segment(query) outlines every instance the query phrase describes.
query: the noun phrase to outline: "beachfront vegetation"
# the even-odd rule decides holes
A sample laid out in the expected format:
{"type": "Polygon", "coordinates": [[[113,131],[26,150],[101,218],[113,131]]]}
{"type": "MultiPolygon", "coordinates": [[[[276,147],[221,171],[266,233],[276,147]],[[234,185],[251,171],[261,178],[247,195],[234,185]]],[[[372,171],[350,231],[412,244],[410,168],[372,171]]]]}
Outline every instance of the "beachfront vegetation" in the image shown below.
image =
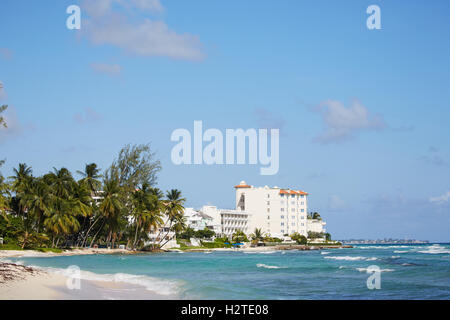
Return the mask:
{"type": "Polygon", "coordinates": [[[307,219],[313,219],[322,220],[322,219],[319,213],[317,212],[311,212],[307,214],[307,219]]]}
{"type": "Polygon", "coordinates": [[[240,243],[247,242],[249,241],[246,235],[243,231],[239,230],[236,230],[234,234],[232,236],[232,240],[236,243],[240,243]]]}
{"type": "Polygon", "coordinates": [[[151,246],[152,249],[159,248],[172,239],[170,234],[182,232],[185,227],[183,215],[185,201],[179,190],[171,190],[164,193],[156,187],[157,175],[161,168],[160,162],[154,159],[155,155],[151,150],[149,145],[126,145],[113,162],[104,172],[94,163],[87,164],[83,170],[75,172],[81,177],[77,180],[67,168],[56,168],[41,176],[34,176],[31,167],[23,163],[13,170],[13,175],[6,179],[0,174],[0,237],[4,238],[5,245],[23,248],[50,248],[100,246],[116,247],[121,243],[132,249],[141,249],[147,241],[150,232],[157,232],[158,236],[151,246]]]}
{"type": "Polygon", "coordinates": [[[296,232],[297,233],[294,233],[289,237],[293,240],[297,242],[297,244],[306,245],[307,243],[307,238],[304,236],[296,232]]]}

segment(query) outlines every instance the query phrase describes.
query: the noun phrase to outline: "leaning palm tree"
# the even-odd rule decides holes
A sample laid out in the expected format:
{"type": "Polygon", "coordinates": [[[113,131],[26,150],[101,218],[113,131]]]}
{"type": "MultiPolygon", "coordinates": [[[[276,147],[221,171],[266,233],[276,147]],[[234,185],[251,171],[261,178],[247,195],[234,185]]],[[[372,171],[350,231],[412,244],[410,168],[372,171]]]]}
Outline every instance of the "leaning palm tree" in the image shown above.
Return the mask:
{"type": "Polygon", "coordinates": [[[106,176],[104,180],[104,189],[103,198],[99,206],[99,216],[97,220],[103,220],[102,224],[92,240],[90,246],[92,246],[95,240],[99,233],[103,228],[106,223],[109,228],[109,236],[111,236],[115,228],[119,225],[120,215],[124,207],[121,200],[121,189],[117,175],[112,174],[106,176]]]}
{"type": "Polygon", "coordinates": [[[181,191],[176,189],[172,189],[166,193],[167,200],[163,201],[163,212],[166,216],[166,222],[164,226],[166,229],[166,234],[160,238],[161,230],[157,238],[159,238],[159,247],[161,247],[161,244],[165,238],[166,239],[169,232],[174,231],[173,228],[174,223],[181,221],[183,217],[184,209],[183,205],[186,199],[181,197],[181,191]]]}
{"type": "Polygon", "coordinates": [[[45,227],[53,234],[52,246],[57,247],[61,238],[70,234],[77,231],[80,225],[72,209],[73,207],[70,201],[63,199],[59,197],[54,197],[52,201],[52,208],[44,222],[45,227]]]}

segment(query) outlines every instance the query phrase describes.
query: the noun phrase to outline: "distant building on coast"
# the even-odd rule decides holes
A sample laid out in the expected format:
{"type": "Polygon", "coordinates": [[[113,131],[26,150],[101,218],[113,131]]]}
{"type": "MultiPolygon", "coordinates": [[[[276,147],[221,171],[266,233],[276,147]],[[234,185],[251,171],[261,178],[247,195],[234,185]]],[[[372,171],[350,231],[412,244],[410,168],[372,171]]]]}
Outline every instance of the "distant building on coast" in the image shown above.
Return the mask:
{"type": "MultiPolygon", "coordinates": [[[[266,234],[272,237],[282,238],[286,235],[290,235],[296,232],[307,237],[308,232],[325,233],[325,228],[326,223],[320,219],[308,219],[307,213],[308,203],[308,193],[301,190],[284,189],[277,187],[256,187],[247,185],[245,181],[241,181],[241,183],[235,186],[236,193],[235,200],[235,209],[220,209],[214,206],[204,206],[196,212],[202,213],[211,218],[210,220],[204,220],[202,225],[214,231],[218,234],[229,236],[239,230],[247,234],[251,234],[256,228],[261,229],[266,234]]],[[[192,208],[187,208],[185,212],[188,222],[188,226],[194,229],[199,224],[193,217],[192,208]]]]}

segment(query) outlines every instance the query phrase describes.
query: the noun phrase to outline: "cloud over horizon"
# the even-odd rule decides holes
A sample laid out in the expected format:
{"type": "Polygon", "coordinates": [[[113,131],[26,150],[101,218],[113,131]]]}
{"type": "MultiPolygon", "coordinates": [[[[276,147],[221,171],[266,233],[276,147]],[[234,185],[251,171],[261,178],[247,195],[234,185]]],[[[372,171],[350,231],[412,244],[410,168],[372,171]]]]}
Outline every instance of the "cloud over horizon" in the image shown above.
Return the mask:
{"type": "Polygon", "coordinates": [[[448,203],[450,199],[450,191],[447,191],[446,193],[440,196],[434,197],[430,197],[429,201],[432,203],[441,204],[448,203]]]}
{"type": "Polygon", "coordinates": [[[384,129],[388,126],[380,115],[372,115],[366,107],[362,103],[357,100],[352,101],[352,102],[348,108],[341,102],[333,100],[328,100],[313,108],[313,111],[319,113],[322,117],[323,124],[324,128],[323,132],[314,138],[314,142],[325,144],[332,143],[338,143],[353,138],[359,133],[365,131],[376,131],[384,129]]]}

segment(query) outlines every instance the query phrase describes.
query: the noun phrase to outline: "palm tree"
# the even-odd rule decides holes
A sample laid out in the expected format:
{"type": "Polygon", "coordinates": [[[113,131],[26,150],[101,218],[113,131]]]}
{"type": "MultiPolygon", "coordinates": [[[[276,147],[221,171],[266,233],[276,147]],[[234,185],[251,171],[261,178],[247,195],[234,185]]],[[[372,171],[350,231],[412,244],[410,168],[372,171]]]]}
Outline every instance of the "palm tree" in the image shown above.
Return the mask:
{"type": "Polygon", "coordinates": [[[62,168],[59,170],[53,167],[53,172],[51,172],[44,177],[45,180],[52,188],[54,195],[60,198],[65,199],[69,199],[73,191],[75,182],[70,171],[66,168],[62,168]]]}
{"type": "Polygon", "coordinates": [[[108,224],[109,230],[109,235],[108,237],[112,236],[112,232],[117,228],[119,224],[120,214],[124,207],[121,200],[121,188],[119,182],[118,175],[112,174],[108,175],[104,178],[104,189],[103,198],[99,206],[99,215],[98,219],[103,219],[103,223],[93,238],[91,242],[90,246],[92,246],[96,238],[99,233],[103,228],[105,224],[108,224]]]}
{"type": "Polygon", "coordinates": [[[0,216],[3,216],[7,221],[7,216],[6,212],[9,208],[9,190],[8,185],[4,182],[4,178],[0,174],[0,216]]]}
{"type": "Polygon", "coordinates": [[[181,197],[181,191],[176,189],[172,189],[165,194],[167,199],[163,203],[163,211],[167,218],[166,223],[164,224],[164,228],[168,222],[169,224],[165,236],[160,239],[161,230],[157,238],[160,238],[159,244],[161,248],[161,242],[166,239],[169,232],[173,231],[173,227],[174,223],[179,223],[183,218],[184,209],[183,205],[186,199],[181,197]]]}
{"type": "Polygon", "coordinates": [[[23,201],[27,209],[33,217],[38,233],[40,232],[40,228],[44,217],[49,215],[51,203],[52,197],[51,199],[50,187],[40,178],[39,178],[32,181],[30,187],[30,192],[26,193],[23,197],[23,201]]]}
{"type": "Polygon", "coordinates": [[[255,228],[254,233],[249,236],[253,239],[252,240],[262,241],[264,238],[264,234],[261,229],[262,228],[255,228]]]}
{"type": "Polygon", "coordinates": [[[14,175],[8,178],[12,179],[12,186],[15,193],[18,194],[22,193],[26,189],[27,185],[32,178],[32,171],[31,167],[29,167],[24,163],[20,163],[18,169],[15,168],[13,169],[14,175]]]}
{"type": "Polygon", "coordinates": [[[87,185],[88,189],[92,192],[94,193],[100,190],[101,186],[101,182],[99,179],[103,177],[100,173],[101,170],[97,167],[97,164],[93,163],[89,164],[87,164],[86,163],[84,172],[82,171],[77,171],[77,173],[81,175],[83,178],[79,181],[87,185]]]}
{"type": "Polygon", "coordinates": [[[72,210],[73,206],[69,201],[59,197],[54,197],[52,203],[52,208],[47,217],[44,221],[44,225],[53,235],[53,240],[52,247],[58,246],[60,240],[62,236],[65,236],[71,233],[78,231],[80,225],[76,217],[72,210]]]}

